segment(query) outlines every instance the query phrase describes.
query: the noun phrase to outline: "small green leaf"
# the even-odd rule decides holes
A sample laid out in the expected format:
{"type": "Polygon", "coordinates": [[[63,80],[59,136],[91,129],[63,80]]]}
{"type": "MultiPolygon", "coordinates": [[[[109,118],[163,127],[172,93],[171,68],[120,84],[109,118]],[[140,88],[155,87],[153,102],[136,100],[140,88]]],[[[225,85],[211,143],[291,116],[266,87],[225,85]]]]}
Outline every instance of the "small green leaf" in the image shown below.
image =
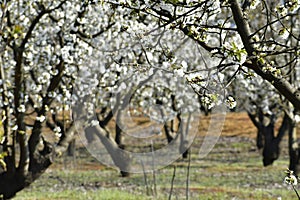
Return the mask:
{"type": "Polygon", "coordinates": [[[259,57],[258,60],[261,64],[265,64],[265,60],[261,57],[259,57]]]}
{"type": "Polygon", "coordinates": [[[283,28],[279,30],[279,35],[283,35],[285,33],[286,29],[284,28],[283,28]]]}
{"type": "Polygon", "coordinates": [[[4,133],[3,124],[1,120],[0,121],[0,145],[3,140],[4,138],[4,133]]]}
{"type": "Polygon", "coordinates": [[[0,159],[0,165],[6,172],[7,168],[6,170],[6,164],[3,159],[0,159]]]}
{"type": "Polygon", "coordinates": [[[216,94],[212,94],[211,96],[212,102],[217,102],[218,98],[218,95],[216,94]]]}
{"type": "Polygon", "coordinates": [[[0,155],[0,165],[6,172],[6,164],[4,160],[4,157],[8,155],[7,152],[2,152],[0,155]]]}

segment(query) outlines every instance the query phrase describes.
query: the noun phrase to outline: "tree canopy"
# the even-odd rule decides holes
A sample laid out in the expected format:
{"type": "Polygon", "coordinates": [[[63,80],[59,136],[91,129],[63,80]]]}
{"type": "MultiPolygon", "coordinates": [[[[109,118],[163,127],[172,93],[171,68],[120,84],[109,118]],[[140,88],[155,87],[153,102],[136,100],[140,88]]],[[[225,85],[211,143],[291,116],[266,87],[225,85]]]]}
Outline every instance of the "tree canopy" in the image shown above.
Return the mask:
{"type": "MultiPolygon", "coordinates": [[[[82,1],[56,0],[15,1],[1,0],[0,42],[1,54],[0,72],[1,98],[0,102],[2,129],[0,135],[1,152],[0,163],[3,169],[0,175],[0,193],[5,198],[9,198],[35,180],[66,148],[73,136],[75,128],[70,121],[68,129],[56,119],[55,114],[71,109],[73,101],[88,100],[92,113],[96,107],[104,112],[97,118],[99,125],[110,117],[115,104],[125,105],[126,95],[130,94],[135,108],[142,106],[154,107],[163,102],[169,113],[174,112],[175,98],[177,110],[181,108],[189,112],[199,108],[199,102],[209,108],[225,102],[232,108],[236,105],[235,96],[226,91],[235,79],[249,79],[264,80],[270,82],[263,90],[270,94],[274,93],[272,85],[281,96],[293,118],[298,119],[300,107],[299,73],[300,37],[300,0],[271,1],[273,0],[252,1],[226,0],[222,1],[194,0],[124,0],[120,1],[104,0],[86,0],[82,1]],[[50,140],[44,134],[45,123],[54,132],[50,140]],[[112,97],[117,97],[115,102],[111,102],[112,97]],[[110,105],[111,111],[105,110],[110,105]]],[[[249,87],[248,82],[244,82],[245,88],[249,87]]],[[[259,83],[256,90],[262,90],[259,83]]]]}

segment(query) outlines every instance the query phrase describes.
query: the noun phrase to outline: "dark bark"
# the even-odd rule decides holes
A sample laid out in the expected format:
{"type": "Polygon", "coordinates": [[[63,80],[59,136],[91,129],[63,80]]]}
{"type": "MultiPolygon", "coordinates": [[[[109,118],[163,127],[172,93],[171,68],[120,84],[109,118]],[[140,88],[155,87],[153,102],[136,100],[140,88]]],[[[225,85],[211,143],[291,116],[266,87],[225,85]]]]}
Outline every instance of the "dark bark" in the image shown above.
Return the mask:
{"type": "Polygon", "coordinates": [[[189,142],[188,138],[190,121],[191,117],[191,113],[189,113],[189,115],[187,119],[182,119],[180,116],[180,126],[179,130],[180,138],[180,153],[181,153],[183,158],[185,159],[188,158],[190,149],[189,146],[190,145],[189,142]]]}
{"type": "Polygon", "coordinates": [[[67,150],[67,156],[74,157],[75,159],[76,145],[76,141],[74,138],[69,144],[67,150]]]}
{"type": "MultiPolygon", "coordinates": [[[[115,141],[119,148],[123,150],[125,149],[125,146],[123,142],[124,138],[123,132],[121,127],[119,126],[122,126],[122,118],[121,120],[122,113],[120,113],[124,111],[120,110],[117,115],[116,124],[115,126],[116,130],[115,141]]],[[[130,175],[130,173],[128,171],[124,170],[123,171],[125,165],[128,165],[128,166],[125,167],[127,169],[129,166],[129,163],[124,163],[120,169],[121,176],[124,177],[129,177],[130,175]]],[[[114,156],[113,154],[112,156],[114,156]]],[[[119,160],[118,162],[120,162],[119,160]]]]}
{"type": "MultiPolygon", "coordinates": [[[[25,174],[23,170],[17,170],[14,172],[9,172],[7,171],[0,174],[0,194],[3,195],[2,199],[9,199],[15,196],[17,192],[18,192],[22,190],[27,187],[43,174],[46,169],[51,165],[52,161],[49,156],[50,154],[48,153],[50,149],[48,144],[44,144],[46,145],[43,151],[41,151],[41,154],[34,162],[35,165],[26,173],[25,174]]],[[[1,200],[1,195],[0,198],[1,200]]]]}
{"type": "Polygon", "coordinates": [[[116,129],[115,141],[121,149],[124,149],[123,139],[123,135],[122,130],[119,124],[118,125],[118,121],[119,121],[120,124],[121,122],[119,120],[117,120],[116,129]]]}
{"type": "MultiPolygon", "coordinates": [[[[5,172],[0,174],[0,194],[2,194],[2,199],[9,199],[15,196],[15,194],[19,191],[20,191],[30,184],[28,180],[26,180],[30,177],[26,177],[22,174],[20,174],[16,172],[14,173],[5,172]]],[[[1,200],[1,195],[0,198],[1,200]]]]}
{"type": "Polygon", "coordinates": [[[35,153],[30,161],[31,164],[29,170],[25,172],[23,168],[19,168],[15,171],[11,172],[12,171],[6,171],[0,174],[0,194],[3,195],[3,199],[8,199],[14,197],[16,193],[28,186],[38,178],[39,178],[42,173],[52,164],[52,149],[53,149],[51,144],[45,141],[43,141],[43,145],[44,147],[40,151],[35,153]]]}
{"type": "MultiPolygon", "coordinates": [[[[164,125],[164,130],[168,143],[172,142],[172,141],[174,138],[172,129],[171,125],[172,127],[172,122],[166,122],[164,125]]],[[[174,121],[173,119],[172,121],[174,121]]]]}
{"type": "Polygon", "coordinates": [[[69,143],[74,138],[75,126],[71,126],[66,132],[66,137],[62,140],[59,143],[55,148],[52,144],[44,140],[44,138],[40,135],[41,131],[41,123],[36,122],[32,133],[33,137],[30,137],[28,144],[29,144],[29,148],[30,156],[29,154],[30,161],[28,169],[24,171],[23,165],[21,166],[14,171],[10,170],[2,172],[0,175],[0,195],[3,195],[3,199],[7,199],[12,198],[15,194],[28,186],[43,174],[46,169],[53,163],[55,157],[62,155],[62,152],[66,151],[69,143]],[[36,141],[32,140],[37,140],[39,145],[35,146],[36,141]],[[30,145],[33,144],[33,146],[30,145]]]}
{"type": "Polygon", "coordinates": [[[264,145],[264,139],[263,134],[261,130],[261,126],[256,117],[256,115],[250,112],[247,112],[250,119],[257,129],[256,144],[256,145],[258,149],[262,149],[264,145]]]}
{"type": "Polygon", "coordinates": [[[186,146],[189,144],[184,141],[183,142],[183,146],[185,150],[184,150],[182,154],[182,158],[187,159],[189,155],[190,151],[190,148],[186,148],[186,146]]]}
{"type": "Polygon", "coordinates": [[[264,166],[266,166],[271,165],[274,161],[278,159],[280,154],[280,141],[281,143],[283,137],[289,130],[289,118],[287,114],[284,115],[282,122],[277,135],[275,135],[275,117],[273,116],[264,115],[261,110],[256,113],[256,114],[248,112],[248,114],[250,118],[253,123],[257,128],[257,145],[258,149],[263,149],[263,162],[264,166]]]}
{"type": "Polygon", "coordinates": [[[270,122],[267,126],[262,126],[262,130],[261,131],[264,137],[263,157],[263,165],[266,166],[271,165],[274,161],[278,159],[279,155],[279,143],[276,141],[274,133],[274,122],[270,122]]]}
{"type": "Polygon", "coordinates": [[[290,160],[289,169],[293,171],[295,175],[298,175],[300,169],[299,156],[299,146],[297,140],[296,124],[295,121],[290,118],[289,117],[288,123],[288,127],[289,139],[288,143],[289,148],[289,152],[290,160]]]}

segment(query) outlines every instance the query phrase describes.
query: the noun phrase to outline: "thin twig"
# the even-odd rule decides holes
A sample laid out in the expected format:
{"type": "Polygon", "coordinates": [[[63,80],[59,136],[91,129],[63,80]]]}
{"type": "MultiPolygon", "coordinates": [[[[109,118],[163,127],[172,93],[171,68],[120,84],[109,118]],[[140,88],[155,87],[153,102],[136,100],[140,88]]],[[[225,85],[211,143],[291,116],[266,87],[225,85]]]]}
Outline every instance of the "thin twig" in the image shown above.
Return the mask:
{"type": "Polygon", "coordinates": [[[189,200],[189,191],[190,177],[190,171],[191,157],[191,148],[190,151],[188,153],[188,163],[187,172],[186,187],[186,200],[189,200]]]}
{"type": "Polygon", "coordinates": [[[155,165],[154,158],[155,160],[154,155],[154,151],[153,142],[151,139],[151,144],[152,160],[152,166],[153,182],[153,190],[154,196],[157,196],[157,192],[156,177],[155,165]]]}
{"type": "Polygon", "coordinates": [[[171,182],[171,186],[169,194],[169,196],[168,200],[171,200],[173,191],[174,182],[176,174],[176,167],[174,164],[173,173],[173,174],[171,182]]]}
{"type": "Polygon", "coordinates": [[[144,179],[144,180],[146,188],[146,194],[149,195],[149,188],[147,178],[147,173],[146,175],[144,164],[142,160],[141,163],[143,171],[144,179]]]}
{"type": "Polygon", "coordinates": [[[300,200],[300,198],[299,194],[296,189],[294,185],[292,184],[293,189],[295,192],[299,200],[300,200]]]}

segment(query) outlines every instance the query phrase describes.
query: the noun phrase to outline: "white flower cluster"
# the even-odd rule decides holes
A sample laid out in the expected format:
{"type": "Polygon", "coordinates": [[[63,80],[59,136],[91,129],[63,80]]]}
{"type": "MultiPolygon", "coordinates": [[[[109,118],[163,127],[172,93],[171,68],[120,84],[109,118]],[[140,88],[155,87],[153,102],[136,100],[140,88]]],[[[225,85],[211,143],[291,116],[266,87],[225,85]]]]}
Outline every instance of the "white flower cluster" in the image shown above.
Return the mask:
{"type": "Polygon", "coordinates": [[[53,131],[54,131],[55,135],[55,140],[58,142],[62,135],[61,130],[61,128],[57,126],[58,127],[55,127],[53,131]]]}
{"type": "Polygon", "coordinates": [[[289,0],[291,1],[286,1],[284,5],[280,5],[276,6],[275,11],[277,13],[282,16],[284,16],[288,14],[289,13],[293,13],[297,11],[299,9],[300,5],[300,0],[289,0]]]}
{"type": "Polygon", "coordinates": [[[25,105],[21,104],[23,105],[21,105],[17,108],[18,112],[23,113],[26,111],[25,105]]]}
{"type": "Polygon", "coordinates": [[[297,185],[298,183],[297,177],[295,176],[293,171],[288,169],[284,172],[286,173],[286,177],[284,178],[284,182],[289,185],[297,185]]]}
{"type": "Polygon", "coordinates": [[[218,95],[212,94],[208,94],[206,95],[205,95],[200,98],[201,104],[207,106],[208,109],[210,109],[214,107],[218,101],[218,95]]]}
{"type": "Polygon", "coordinates": [[[300,117],[297,113],[294,117],[294,118],[297,124],[298,123],[300,122],[300,117]]]}
{"type": "Polygon", "coordinates": [[[45,121],[46,117],[42,115],[43,116],[37,116],[36,119],[37,121],[41,122],[41,123],[45,121]]]}
{"type": "Polygon", "coordinates": [[[204,86],[205,84],[204,78],[203,78],[201,73],[189,73],[191,74],[187,74],[186,77],[187,81],[192,84],[195,84],[200,86],[204,86]]]}
{"type": "Polygon", "coordinates": [[[256,8],[260,3],[262,1],[256,0],[252,0],[250,5],[250,9],[256,9],[256,8]]]}
{"type": "Polygon", "coordinates": [[[41,76],[38,77],[37,80],[40,84],[44,84],[49,83],[50,77],[51,79],[51,75],[47,72],[43,72],[41,75],[41,76]]]}
{"type": "Polygon", "coordinates": [[[231,96],[227,97],[226,101],[225,101],[227,106],[231,109],[235,108],[237,104],[236,100],[231,96]]]}
{"type": "Polygon", "coordinates": [[[281,70],[276,68],[277,67],[270,66],[272,65],[267,64],[262,70],[265,72],[273,74],[275,77],[280,77],[281,75],[281,70]]]}

